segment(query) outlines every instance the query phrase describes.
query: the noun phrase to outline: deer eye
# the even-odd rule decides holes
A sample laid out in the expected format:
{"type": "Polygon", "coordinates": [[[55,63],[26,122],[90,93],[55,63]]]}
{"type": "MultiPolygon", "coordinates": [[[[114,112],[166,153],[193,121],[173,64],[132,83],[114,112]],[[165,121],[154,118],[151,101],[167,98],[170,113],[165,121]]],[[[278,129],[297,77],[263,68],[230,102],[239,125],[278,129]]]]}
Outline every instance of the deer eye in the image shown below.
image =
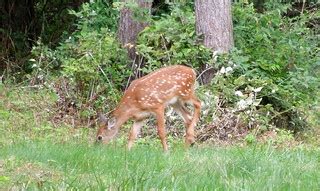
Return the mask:
{"type": "Polygon", "coordinates": [[[100,141],[102,140],[102,136],[100,135],[96,138],[100,141]]]}

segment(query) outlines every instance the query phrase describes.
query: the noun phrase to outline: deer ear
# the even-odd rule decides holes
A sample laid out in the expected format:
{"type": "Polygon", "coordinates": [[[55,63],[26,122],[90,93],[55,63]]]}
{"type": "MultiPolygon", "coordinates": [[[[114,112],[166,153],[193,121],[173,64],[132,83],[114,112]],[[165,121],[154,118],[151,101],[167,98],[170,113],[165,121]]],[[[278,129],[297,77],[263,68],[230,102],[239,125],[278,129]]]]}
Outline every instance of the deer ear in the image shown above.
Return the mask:
{"type": "Polygon", "coordinates": [[[107,124],[107,120],[108,122],[107,118],[102,114],[100,112],[98,115],[99,119],[99,123],[103,124],[107,124]]]}
{"type": "Polygon", "coordinates": [[[112,118],[108,120],[108,129],[112,129],[115,125],[116,124],[116,120],[115,117],[112,117],[112,118]]]}

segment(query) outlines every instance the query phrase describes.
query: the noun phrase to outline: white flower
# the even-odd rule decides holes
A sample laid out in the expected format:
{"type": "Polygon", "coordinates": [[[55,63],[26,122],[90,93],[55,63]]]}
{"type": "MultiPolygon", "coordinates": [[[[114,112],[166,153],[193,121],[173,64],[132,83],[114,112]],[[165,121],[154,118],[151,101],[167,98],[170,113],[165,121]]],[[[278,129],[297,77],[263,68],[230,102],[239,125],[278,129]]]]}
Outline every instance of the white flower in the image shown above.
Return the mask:
{"type": "Polygon", "coordinates": [[[243,97],[244,96],[242,92],[238,90],[238,91],[235,92],[235,95],[241,97],[243,97]]]}
{"type": "Polygon", "coordinates": [[[256,99],[253,103],[254,106],[258,106],[262,100],[262,98],[258,99],[256,99]]]}
{"type": "Polygon", "coordinates": [[[222,67],[220,70],[221,75],[222,74],[226,73],[226,71],[225,67],[222,67]]]}
{"type": "Polygon", "coordinates": [[[247,108],[254,103],[253,96],[251,93],[248,98],[240,100],[241,101],[237,102],[237,105],[238,109],[242,110],[247,108]]]}
{"type": "Polygon", "coordinates": [[[226,68],[226,73],[230,72],[234,69],[232,68],[231,68],[230,66],[226,68]]]}
{"type": "Polygon", "coordinates": [[[263,87],[260,87],[252,90],[256,93],[257,93],[261,91],[263,87]]]}
{"type": "Polygon", "coordinates": [[[241,101],[237,102],[237,106],[241,111],[241,109],[245,109],[247,106],[247,102],[244,100],[239,100],[241,101]]]}

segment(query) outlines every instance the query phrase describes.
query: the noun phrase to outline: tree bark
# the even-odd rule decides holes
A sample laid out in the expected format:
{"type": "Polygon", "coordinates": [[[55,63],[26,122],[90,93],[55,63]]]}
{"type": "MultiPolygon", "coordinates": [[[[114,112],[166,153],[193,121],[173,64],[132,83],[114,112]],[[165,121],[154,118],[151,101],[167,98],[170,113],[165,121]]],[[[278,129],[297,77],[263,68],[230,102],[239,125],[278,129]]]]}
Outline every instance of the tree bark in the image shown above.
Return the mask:
{"type": "MultiPolygon", "coordinates": [[[[219,53],[226,53],[232,48],[234,43],[233,40],[233,33],[232,35],[233,28],[231,12],[231,0],[195,0],[196,25],[196,29],[197,35],[201,37],[202,43],[213,51],[219,53]]],[[[208,83],[212,79],[214,70],[208,70],[203,76],[203,82],[208,83]]],[[[207,68],[204,66],[204,70],[207,68]]]]}
{"type": "MultiPolygon", "coordinates": [[[[120,18],[118,32],[118,37],[121,44],[124,47],[128,50],[128,55],[131,60],[133,60],[136,58],[135,49],[136,42],[138,34],[148,25],[147,22],[145,22],[137,21],[133,16],[133,10],[127,7],[126,7],[121,10],[120,14],[120,18]]],[[[151,11],[152,1],[144,0],[124,0],[124,2],[132,2],[137,3],[140,8],[142,9],[146,9],[150,12],[151,11]]]]}
{"type": "Polygon", "coordinates": [[[232,31],[233,29],[231,13],[231,0],[195,0],[196,18],[196,30],[198,35],[203,36],[203,42],[206,47],[210,48],[214,51],[225,53],[229,51],[233,46],[233,36],[232,31]]]}

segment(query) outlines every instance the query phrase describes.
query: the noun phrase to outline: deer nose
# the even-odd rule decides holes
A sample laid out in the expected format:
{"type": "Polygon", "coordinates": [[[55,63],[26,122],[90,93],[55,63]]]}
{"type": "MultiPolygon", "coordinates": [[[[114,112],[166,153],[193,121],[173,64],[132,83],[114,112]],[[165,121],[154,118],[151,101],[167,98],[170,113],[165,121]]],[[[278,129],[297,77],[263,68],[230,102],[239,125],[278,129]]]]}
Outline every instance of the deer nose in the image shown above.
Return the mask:
{"type": "Polygon", "coordinates": [[[100,134],[97,138],[98,141],[101,141],[102,140],[102,136],[100,134]]]}

